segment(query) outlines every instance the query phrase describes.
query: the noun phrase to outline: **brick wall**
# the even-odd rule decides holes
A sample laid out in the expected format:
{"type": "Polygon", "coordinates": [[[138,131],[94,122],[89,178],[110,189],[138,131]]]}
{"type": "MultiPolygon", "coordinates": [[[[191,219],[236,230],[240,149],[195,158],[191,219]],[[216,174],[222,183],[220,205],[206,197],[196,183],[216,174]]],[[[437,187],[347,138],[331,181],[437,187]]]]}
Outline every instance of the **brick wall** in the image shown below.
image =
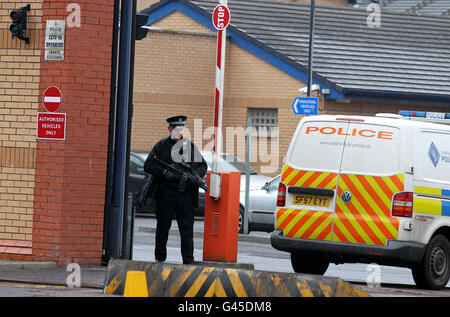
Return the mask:
{"type": "Polygon", "coordinates": [[[137,12],[138,12],[147,8],[151,5],[157,2],[159,2],[159,0],[137,0],[137,12]]]}
{"type": "Polygon", "coordinates": [[[183,34],[171,32],[150,31],[146,39],[136,42],[134,93],[134,103],[135,107],[133,118],[131,145],[132,150],[148,152],[151,147],[160,139],[168,135],[166,118],[184,112],[188,117],[187,128],[193,131],[193,118],[202,119],[204,125],[212,121],[212,113],[209,109],[213,103],[212,94],[214,90],[215,68],[215,38],[211,36],[198,34],[183,34]]]}
{"type": "MultiPolygon", "coordinates": [[[[41,78],[39,88],[42,93],[48,86],[55,85],[61,89],[64,102],[59,112],[67,114],[66,141],[38,140],[36,149],[33,254],[40,259],[56,260],[60,265],[72,262],[83,264],[101,264],[104,205],[107,158],[112,40],[112,32],[114,5],[113,1],[101,0],[92,1],[84,0],[77,2],[81,9],[81,27],[66,27],[65,42],[65,61],[45,61],[43,51],[41,55],[41,78]]],[[[45,20],[65,20],[68,14],[66,8],[71,1],[44,1],[43,10],[43,30],[45,30],[45,20]]],[[[39,104],[39,110],[44,111],[43,107],[39,104]]]]}
{"type": "Polygon", "coordinates": [[[33,218],[34,184],[36,141],[36,112],[38,108],[41,36],[42,22],[42,1],[1,0],[0,5],[0,254],[15,254],[15,258],[31,255],[33,218]],[[29,3],[32,9],[28,14],[28,22],[27,27],[30,44],[12,38],[9,29],[11,21],[9,15],[10,11],[25,6],[29,3]]]}
{"type": "Polygon", "coordinates": [[[65,61],[44,61],[45,24],[47,20],[65,20],[71,12],[66,10],[71,1],[10,1],[0,0],[0,180],[0,258],[26,258],[47,261],[54,261],[61,265],[71,262],[96,265],[101,263],[106,172],[111,69],[112,31],[114,5],[112,1],[102,0],[82,0],[77,2],[81,10],[81,26],[75,27],[65,26],[65,61]],[[59,86],[63,96],[63,104],[59,111],[66,114],[66,139],[62,141],[36,139],[36,124],[37,112],[45,112],[42,103],[42,94],[48,86],[59,86]],[[28,27],[31,41],[29,45],[16,39],[11,40],[9,32],[9,10],[23,6],[29,2],[32,9],[28,16],[28,27]]]}
{"type": "MultiPolygon", "coordinates": [[[[188,116],[187,126],[195,143],[206,150],[211,150],[211,134],[207,128],[212,126],[214,105],[216,34],[177,11],[154,24],[158,30],[151,30],[146,39],[137,42],[134,93],[134,112],[132,130],[131,147],[133,151],[148,152],[158,140],[168,135],[165,119],[170,116],[183,113],[188,116]],[[194,118],[202,124],[194,127],[194,118]]],[[[292,135],[299,120],[292,116],[291,104],[294,97],[298,95],[298,91],[304,84],[235,45],[228,42],[226,49],[223,120],[224,136],[226,127],[246,128],[247,124],[247,108],[278,108],[280,135],[292,135]]],[[[272,142],[278,151],[275,161],[279,166],[276,170],[265,174],[274,175],[278,173],[289,142],[286,138],[261,138],[252,142],[252,156],[255,161],[252,165],[264,172],[264,166],[271,167],[266,155],[272,155],[272,142]],[[261,146],[265,155],[259,155],[261,146]]],[[[245,160],[244,139],[235,139],[228,145],[225,137],[223,151],[230,152],[245,160]]]]}

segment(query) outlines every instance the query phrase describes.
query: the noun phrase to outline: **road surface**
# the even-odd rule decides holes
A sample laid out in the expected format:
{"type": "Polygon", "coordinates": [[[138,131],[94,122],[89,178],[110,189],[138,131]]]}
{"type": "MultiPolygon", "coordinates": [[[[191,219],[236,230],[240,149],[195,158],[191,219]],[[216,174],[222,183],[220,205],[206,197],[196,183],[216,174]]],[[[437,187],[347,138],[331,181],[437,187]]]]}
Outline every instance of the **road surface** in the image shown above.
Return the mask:
{"type": "MultiPolygon", "coordinates": [[[[339,277],[346,281],[353,283],[373,296],[450,296],[450,288],[439,291],[431,291],[416,289],[410,269],[366,264],[344,264],[340,265],[330,264],[325,276],[339,277]]],[[[270,244],[270,234],[263,232],[251,232],[249,236],[239,235],[237,263],[252,263],[255,270],[272,271],[293,273],[289,253],[276,250],[270,244]]],[[[133,260],[154,261],[154,233],[157,221],[153,218],[144,218],[136,217],[135,224],[133,251],[133,260]]],[[[180,240],[175,219],[172,224],[171,233],[169,237],[167,248],[168,253],[167,262],[182,263],[180,251],[180,240]]],[[[196,220],[194,227],[194,259],[201,262],[203,253],[203,220],[196,220]]]]}

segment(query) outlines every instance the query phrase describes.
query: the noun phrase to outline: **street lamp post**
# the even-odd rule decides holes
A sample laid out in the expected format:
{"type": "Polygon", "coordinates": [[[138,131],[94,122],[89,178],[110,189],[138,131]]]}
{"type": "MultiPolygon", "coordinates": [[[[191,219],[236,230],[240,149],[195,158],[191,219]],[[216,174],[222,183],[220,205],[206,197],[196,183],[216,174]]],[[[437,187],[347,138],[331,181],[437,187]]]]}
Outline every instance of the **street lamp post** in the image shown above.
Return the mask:
{"type": "Polygon", "coordinates": [[[308,70],[308,87],[307,96],[310,97],[312,96],[312,82],[313,66],[313,62],[314,40],[314,35],[315,13],[315,0],[311,0],[310,19],[310,28],[309,49],[308,70]]]}

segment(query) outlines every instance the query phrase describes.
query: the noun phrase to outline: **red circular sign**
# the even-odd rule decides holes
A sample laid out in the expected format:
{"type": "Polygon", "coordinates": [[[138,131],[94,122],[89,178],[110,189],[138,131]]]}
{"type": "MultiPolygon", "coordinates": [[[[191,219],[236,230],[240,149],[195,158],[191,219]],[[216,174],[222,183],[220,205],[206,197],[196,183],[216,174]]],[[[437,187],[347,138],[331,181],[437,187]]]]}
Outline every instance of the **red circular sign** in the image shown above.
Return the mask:
{"type": "Polygon", "coordinates": [[[217,30],[221,30],[225,29],[228,25],[230,21],[230,12],[227,6],[221,5],[217,5],[213,12],[212,19],[212,21],[214,26],[217,30]]]}
{"type": "Polygon", "coordinates": [[[46,110],[50,112],[54,112],[58,111],[62,104],[62,96],[61,92],[57,87],[51,86],[46,89],[43,95],[43,104],[46,110]]]}

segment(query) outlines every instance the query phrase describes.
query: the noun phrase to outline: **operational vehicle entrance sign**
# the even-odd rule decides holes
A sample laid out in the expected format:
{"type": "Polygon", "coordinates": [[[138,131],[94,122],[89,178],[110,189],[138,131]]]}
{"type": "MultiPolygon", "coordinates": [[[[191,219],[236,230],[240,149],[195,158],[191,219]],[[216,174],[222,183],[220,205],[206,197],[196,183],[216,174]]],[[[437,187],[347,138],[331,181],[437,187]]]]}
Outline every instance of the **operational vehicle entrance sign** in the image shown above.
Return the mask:
{"type": "Polygon", "coordinates": [[[64,53],[65,31],[65,20],[47,20],[46,23],[45,46],[45,61],[64,61],[64,53]]]}
{"type": "Polygon", "coordinates": [[[293,111],[295,115],[317,115],[318,113],[318,98],[316,97],[296,97],[293,102],[292,107],[293,111]]]}

